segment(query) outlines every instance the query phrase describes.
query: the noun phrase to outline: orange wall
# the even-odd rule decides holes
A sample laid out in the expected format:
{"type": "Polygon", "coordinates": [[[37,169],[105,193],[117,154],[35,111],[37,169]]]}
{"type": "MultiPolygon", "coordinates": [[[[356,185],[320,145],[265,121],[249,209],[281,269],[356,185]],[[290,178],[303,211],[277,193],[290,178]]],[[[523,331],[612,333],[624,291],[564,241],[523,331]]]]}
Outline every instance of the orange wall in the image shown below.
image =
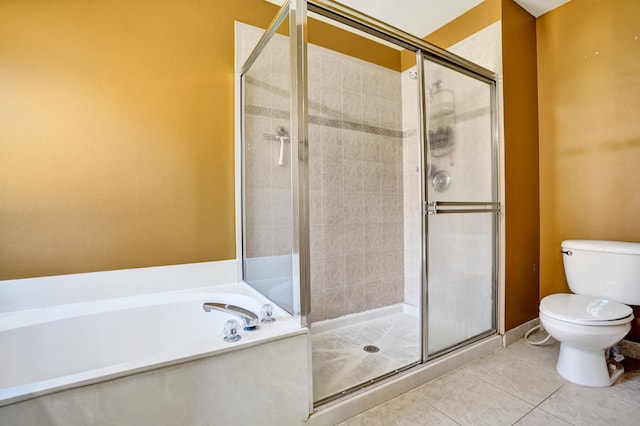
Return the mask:
{"type": "MultiPolygon", "coordinates": [[[[472,35],[478,32],[501,19],[501,0],[484,0],[484,1],[455,19],[447,24],[428,35],[424,37],[424,40],[432,44],[441,48],[446,49],[472,35]]],[[[416,64],[416,58],[415,53],[405,50],[402,53],[402,71],[410,68],[416,64]]]]}
{"type": "Polygon", "coordinates": [[[636,0],[587,0],[570,2],[537,19],[540,130],[541,234],[541,280],[540,297],[553,293],[568,291],[560,253],[560,243],[566,239],[601,239],[640,241],[640,28],[640,3],[636,0]]]}
{"type": "Polygon", "coordinates": [[[506,330],[538,317],[539,272],[539,205],[537,87],[536,62],[536,34],[535,19],[512,0],[502,0],[503,87],[504,106],[505,210],[505,233],[506,241],[505,290],[506,330]]]}
{"type": "MultiPolygon", "coordinates": [[[[263,0],[246,0],[242,2],[225,2],[225,8],[211,2],[130,2],[122,4],[65,1],[50,3],[12,2],[0,4],[0,226],[0,279],[5,279],[234,258],[235,252],[233,154],[233,33],[234,19],[264,27],[278,9],[263,0]]],[[[520,131],[519,123],[507,128],[507,211],[507,247],[516,250],[507,256],[507,323],[512,326],[529,317],[532,303],[529,293],[538,287],[533,280],[536,246],[528,241],[537,231],[531,220],[531,205],[520,206],[522,192],[532,191],[537,175],[528,161],[535,128],[520,131]]],[[[503,28],[510,31],[509,20],[513,19],[512,36],[530,34],[530,26],[508,0],[502,7],[503,28]]],[[[511,111],[509,121],[518,122],[519,95],[510,95],[505,83],[505,105],[511,111]]],[[[390,51],[365,58],[395,69],[400,57],[390,51]]],[[[505,81],[514,74],[513,83],[523,82],[520,68],[510,68],[505,57],[505,81]]],[[[490,7],[486,26],[494,22],[496,0],[486,0],[483,7],[490,7]]],[[[528,35],[522,45],[505,48],[505,55],[530,45],[528,35]]],[[[469,36],[462,29],[458,39],[469,36]]]]}
{"type": "Polygon", "coordinates": [[[542,257],[541,296],[567,290],[560,252],[560,242],[565,239],[604,239],[640,241],[640,28],[640,3],[636,0],[590,0],[579,2],[570,2],[538,19],[538,53],[540,112],[541,226],[541,253],[542,257]]]}
{"type": "Polygon", "coordinates": [[[349,32],[324,22],[316,20],[310,17],[308,20],[308,42],[338,52],[400,72],[401,70],[401,51],[378,43],[370,39],[364,38],[355,33],[349,32]]]}
{"type": "Polygon", "coordinates": [[[484,1],[444,26],[435,31],[424,38],[427,41],[435,45],[449,47],[466,38],[478,32],[501,19],[502,13],[500,0],[484,0],[484,1]]]}
{"type": "Polygon", "coordinates": [[[235,258],[233,141],[234,135],[234,19],[266,27],[277,8],[260,0],[252,0],[251,8],[244,2],[202,2],[186,1],[82,2],[0,2],[0,201],[0,279],[5,279],[235,258]]]}
{"type": "MultiPolygon", "coordinates": [[[[8,279],[235,258],[234,158],[234,19],[265,28],[279,8],[262,0],[212,2],[143,0],[132,2],[0,2],[0,204],[0,279],[8,279]]],[[[399,71],[400,52],[314,22],[310,30],[310,42],[323,41],[323,45],[399,71]]]]}

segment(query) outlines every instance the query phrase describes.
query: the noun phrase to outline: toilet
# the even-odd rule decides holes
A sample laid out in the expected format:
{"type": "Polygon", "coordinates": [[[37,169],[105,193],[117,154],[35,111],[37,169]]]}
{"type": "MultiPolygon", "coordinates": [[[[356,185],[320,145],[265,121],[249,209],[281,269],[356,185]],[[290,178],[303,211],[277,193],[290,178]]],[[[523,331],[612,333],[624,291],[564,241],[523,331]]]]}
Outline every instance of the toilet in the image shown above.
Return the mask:
{"type": "Polygon", "coordinates": [[[560,351],[556,369],[559,374],[568,381],[584,386],[603,387],[612,385],[625,371],[621,365],[608,360],[606,354],[609,348],[621,341],[631,328],[630,324],[634,317],[631,307],[626,304],[640,305],[640,243],[593,240],[568,240],[561,243],[565,274],[569,287],[574,294],[553,294],[545,297],[540,301],[539,317],[543,326],[551,336],[560,342],[560,351]]]}

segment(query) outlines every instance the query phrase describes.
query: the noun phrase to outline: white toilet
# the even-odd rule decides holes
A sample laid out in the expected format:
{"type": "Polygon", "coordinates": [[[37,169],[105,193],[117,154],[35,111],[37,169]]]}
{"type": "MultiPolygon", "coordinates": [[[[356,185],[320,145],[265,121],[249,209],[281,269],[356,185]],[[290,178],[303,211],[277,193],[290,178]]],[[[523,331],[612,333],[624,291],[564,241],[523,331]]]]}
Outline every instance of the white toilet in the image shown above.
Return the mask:
{"type": "Polygon", "coordinates": [[[561,343],[557,369],[559,374],[567,380],[580,385],[599,387],[610,386],[625,372],[620,364],[607,361],[606,353],[609,348],[622,340],[631,328],[630,323],[634,317],[631,307],[625,304],[640,305],[640,243],[590,240],[567,240],[562,243],[562,251],[565,274],[570,288],[575,294],[555,294],[544,297],[540,304],[540,321],[551,336],[561,343]]]}

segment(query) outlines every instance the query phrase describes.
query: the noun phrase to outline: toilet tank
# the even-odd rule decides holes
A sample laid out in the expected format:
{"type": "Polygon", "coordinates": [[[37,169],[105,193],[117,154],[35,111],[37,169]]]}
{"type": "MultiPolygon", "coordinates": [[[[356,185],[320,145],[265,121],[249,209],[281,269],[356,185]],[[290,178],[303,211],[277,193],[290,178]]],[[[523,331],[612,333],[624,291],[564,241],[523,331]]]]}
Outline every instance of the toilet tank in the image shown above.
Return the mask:
{"type": "Polygon", "coordinates": [[[640,305],[640,243],[597,240],[569,240],[561,242],[565,274],[570,288],[573,293],[599,297],[631,305],[640,305]]]}

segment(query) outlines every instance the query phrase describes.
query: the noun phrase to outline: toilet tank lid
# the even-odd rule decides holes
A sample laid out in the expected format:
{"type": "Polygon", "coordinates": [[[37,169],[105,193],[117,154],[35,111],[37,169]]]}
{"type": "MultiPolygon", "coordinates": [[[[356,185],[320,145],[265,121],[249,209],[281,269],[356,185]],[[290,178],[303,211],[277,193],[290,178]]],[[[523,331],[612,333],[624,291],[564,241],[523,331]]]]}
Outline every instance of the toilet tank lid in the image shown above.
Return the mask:
{"type": "Polygon", "coordinates": [[[566,240],[562,242],[561,247],[565,250],[579,250],[603,252],[636,255],[640,255],[640,243],[632,242],[613,241],[601,240],[566,240]]]}

